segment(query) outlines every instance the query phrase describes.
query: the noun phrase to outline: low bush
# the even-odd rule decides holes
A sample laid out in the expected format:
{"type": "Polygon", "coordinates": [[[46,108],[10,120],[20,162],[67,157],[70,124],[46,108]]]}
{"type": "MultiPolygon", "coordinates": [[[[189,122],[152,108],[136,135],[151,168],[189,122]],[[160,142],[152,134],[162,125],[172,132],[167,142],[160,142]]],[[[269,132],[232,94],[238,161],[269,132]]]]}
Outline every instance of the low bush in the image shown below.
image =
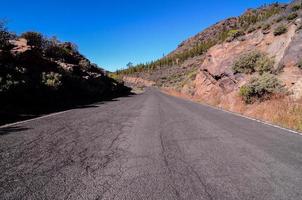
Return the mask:
{"type": "Polygon", "coordinates": [[[68,54],[68,53],[65,49],[60,47],[61,46],[52,45],[48,46],[45,50],[45,54],[46,56],[57,60],[62,60],[60,59],[64,60],[64,59],[68,54]]]}
{"type": "Polygon", "coordinates": [[[259,74],[263,74],[265,72],[271,72],[273,68],[274,62],[264,54],[260,52],[256,51],[252,51],[239,57],[239,59],[235,61],[232,68],[235,74],[236,73],[241,73],[250,74],[255,72],[259,72],[259,74]]]}
{"type": "Polygon", "coordinates": [[[61,78],[62,80],[62,75],[57,73],[52,72],[48,73],[44,72],[42,74],[42,82],[44,85],[53,89],[57,89],[62,85],[61,78]]]}
{"type": "Polygon", "coordinates": [[[239,93],[239,95],[243,98],[244,102],[250,104],[248,103],[252,103],[252,99],[254,91],[253,90],[249,85],[245,85],[241,87],[239,93]]]}
{"type": "Polygon", "coordinates": [[[268,73],[265,73],[257,77],[251,79],[250,82],[240,88],[240,92],[239,93],[242,97],[245,102],[249,104],[252,103],[257,100],[261,100],[260,101],[268,99],[272,94],[277,94],[284,93],[285,91],[283,86],[276,76],[272,74],[268,73]]]}
{"type": "Polygon", "coordinates": [[[297,4],[296,4],[292,6],[291,10],[294,12],[299,11],[297,10],[301,9],[301,5],[297,4]]]}
{"type": "Polygon", "coordinates": [[[53,59],[58,61],[65,62],[72,64],[79,64],[80,58],[73,55],[79,54],[77,50],[76,46],[71,43],[60,43],[62,42],[55,40],[57,39],[49,39],[51,40],[47,40],[45,45],[44,46],[44,50],[45,56],[53,59]]]}
{"type": "Polygon", "coordinates": [[[266,72],[272,72],[273,67],[274,65],[274,61],[267,56],[263,54],[261,54],[261,55],[258,59],[255,65],[255,70],[260,74],[262,74],[266,72]]]}
{"type": "Polygon", "coordinates": [[[260,9],[254,9],[250,10],[241,16],[239,18],[239,24],[243,29],[247,28],[252,25],[256,24],[257,22],[261,22],[265,21],[271,17],[278,14],[282,11],[282,7],[280,4],[276,3],[266,6],[265,6],[260,9]]]}
{"type": "Polygon", "coordinates": [[[268,23],[262,25],[262,30],[266,30],[265,31],[270,29],[271,28],[270,24],[266,24],[268,23]]]}
{"type": "Polygon", "coordinates": [[[270,32],[270,28],[271,28],[270,24],[266,23],[267,24],[263,24],[261,28],[262,28],[262,33],[265,34],[271,33],[270,32]]]}
{"type": "Polygon", "coordinates": [[[247,29],[247,33],[251,33],[255,31],[256,31],[256,27],[254,26],[252,26],[247,29]]]}
{"type": "Polygon", "coordinates": [[[245,33],[243,31],[239,30],[230,30],[227,35],[228,37],[227,36],[227,41],[230,42],[239,37],[245,35],[245,33]]]}
{"type": "Polygon", "coordinates": [[[274,34],[276,36],[278,36],[283,34],[287,32],[288,31],[287,27],[283,24],[279,25],[276,29],[275,27],[274,34]]]}
{"type": "Polygon", "coordinates": [[[24,82],[23,80],[18,80],[14,78],[11,74],[8,74],[5,76],[0,77],[0,93],[2,92],[6,92],[12,90],[14,88],[15,88],[21,84],[25,83],[24,82]]]}
{"type": "Polygon", "coordinates": [[[23,33],[20,37],[25,39],[27,40],[27,44],[32,47],[38,49],[43,49],[45,44],[46,44],[46,41],[41,33],[35,32],[27,32],[23,33]]]}
{"type": "Polygon", "coordinates": [[[255,66],[257,61],[261,56],[262,55],[258,52],[255,51],[248,53],[241,56],[240,57],[239,59],[235,61],[232,68],[235,74],[236,73],[241,73],[250,74],[254,72],[255,72],[255,66]]]}
{"type": "Polygon", "coordinates": [[[298,14],[294,12],[295,13],[292,13],[287,16],[287,20],[290,21],[296,19],[298,16],[298,14]]]}

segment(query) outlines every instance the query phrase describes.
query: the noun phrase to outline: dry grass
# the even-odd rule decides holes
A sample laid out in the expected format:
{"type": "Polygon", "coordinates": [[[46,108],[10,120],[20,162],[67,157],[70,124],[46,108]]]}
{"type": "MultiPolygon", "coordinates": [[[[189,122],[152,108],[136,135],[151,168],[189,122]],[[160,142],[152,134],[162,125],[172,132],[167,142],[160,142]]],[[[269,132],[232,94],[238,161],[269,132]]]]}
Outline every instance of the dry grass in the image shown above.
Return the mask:
{"type": "Polygon", "coordinates": [[[274,99],[254,105],[253,107],[248,109],[246,112],[246,114],[252,117],[271,122],[278,125],[300,131],[302,131],[302,104],[295,102],[289,98],[287,97],[288,98],[278,99],[274,99]]]}
{"type": "MultiPolygon", "coordinates": [[[[254,118],[265,121],[284,127],[292,129],[299,131],[302,131],[302,102],[297,102],[288,97],[275,97],[270,100],[265,101],[256,103],[251,105],[246,105],[241,101],[243,100],[235,99],[232,100],[236,101],[236,106],[231,106],[224,103],[219,105],[222,108],[230,111],[235,112],[254,118]]],[[[204,103],[214,106],[218,106],[218,102],[208,101],[207,102],[202,99],[183,94],[174,90],[169,88],[169,89],[166,88],[162,90],[168,94],[174,96],[182,98],[194,100],[195,102],[204,103]]]]}

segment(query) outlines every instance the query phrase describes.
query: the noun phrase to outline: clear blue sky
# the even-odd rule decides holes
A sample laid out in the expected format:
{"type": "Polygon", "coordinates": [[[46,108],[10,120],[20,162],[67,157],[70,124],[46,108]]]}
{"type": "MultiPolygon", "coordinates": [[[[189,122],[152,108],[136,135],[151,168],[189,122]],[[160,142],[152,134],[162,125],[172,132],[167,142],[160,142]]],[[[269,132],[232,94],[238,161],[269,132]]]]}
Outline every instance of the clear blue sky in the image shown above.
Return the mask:
{"type": "MultiPolygon", "coordinates": [[[[8,20],[10,30],[19,33],[30,30],[41,32],[47,36],[57,36],[60,40],[67,41],[71,41],[77,44],[81,52],[90,59],[101,67],[111,71],[124,66],[130,61],[135,64],[156,59],[176,48],[178,44],[189,37],[194,35],[203,29],[225,18],[233,16],[238,16],[248,8],[254,8],[267,3],[277,2],[274,0],[216,0],[212,1],[198,0],[28,0],[24,1],[20,0],[6,0],[1,2],[1,7],[0,18],[4,18],[8,20]]],[[[278,2],[289,2],[284,0],[278,2]]]]}

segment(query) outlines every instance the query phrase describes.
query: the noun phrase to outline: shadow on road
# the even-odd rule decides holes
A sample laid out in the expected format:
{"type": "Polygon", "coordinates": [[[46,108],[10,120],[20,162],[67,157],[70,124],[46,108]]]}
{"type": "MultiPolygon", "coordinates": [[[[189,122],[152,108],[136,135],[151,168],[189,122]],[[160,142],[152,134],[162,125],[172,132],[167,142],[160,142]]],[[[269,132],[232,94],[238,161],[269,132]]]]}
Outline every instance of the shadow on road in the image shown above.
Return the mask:
{"type": "Polygon", "coordinates": [[[27,128],[20,126],[11,126],[13,127],[8,127],[0,128],[0,136],[5,135],[12,133],[14,133],[24,131],[29,130],[29,128],[27,128]]]}
{"type": "MultiPolygon", "coordinates": [[[[39,117],[44,115],[68,110],[73,109],[78,109],[95,108],[100,107],[98,106],[107,102],[118,101],[118,98],[126,98],[135,96],[136,94],[130,92],[125,94],[112,97],[109,97],[100,99],[96,99],[89,101],[82,102],[80,103],[64,104],[53,106],[37,106],[35,105],[31,107],[30,106],[25,108],[12,108],[4,109],[0,108],[0,126],[3,125],[16,122],[30,119],[39,117]]],[[[4,135],[3,134],[2,127],[1,130],[0,135],[4,135]]],[[[18,131],[16,128],[15,132],[18,131]]],[[[14,130],[13,127],[12,130],[14,130]]]]}

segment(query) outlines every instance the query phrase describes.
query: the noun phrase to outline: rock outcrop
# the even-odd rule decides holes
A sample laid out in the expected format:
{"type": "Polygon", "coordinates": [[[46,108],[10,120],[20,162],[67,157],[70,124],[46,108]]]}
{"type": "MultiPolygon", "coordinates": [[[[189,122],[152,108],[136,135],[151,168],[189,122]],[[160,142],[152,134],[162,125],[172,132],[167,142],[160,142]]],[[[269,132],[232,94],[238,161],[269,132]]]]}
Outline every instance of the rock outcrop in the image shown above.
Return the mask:
{"type": "Polygon", "coordinates": [[[111,98],[127,94],[131,91],[129,88],[107,76],[106,72],[95,64],[92,63],[80,53],[74,45],[68,42],[61,42],[57,40],[45,39],[41,34],[31,32],[27,34],[34,38],[33,42],[44,45],[29,45],[28,39],[12,35],[10,39],[9,35],[12,34],[5,30],[0,30],[9,36],[1,39],[0,52],[0,115],[1,117],[0,124],[4,122],[1,119],[10,121],[10,117],[13,122],[18,115],[33,115],[50,112],[92,102],[111,98]],[[37,42],[41,40],[41,43],[37,42]]]}
{"type": "Polygon", "coordinates": [[[201,97],[205,99],[209,99],[211,95],[214,95],[217,101],[221,101],[227,95],[234,94],[234,90],[238,92],[239,88],[249,80],[250,76],[248,75],[235,75],[232,70],[232,66],[239,56],[245,53],[253,51],[260,51],[267,54],[274,59],[275,67],[274,65],[275,71],[282,67],[282,71],[278,75],[283,82],[293,94],[292,95],[297,99],[302,97],[300,96],[296,85],[302,77],[302,71],[297,68],[297,64],[302,57],[301,55],[302,49],[302,40],[300,31],[296,32],[297,28],[296,24],[290,24],[288,28],[288,32],[280,36],[276,36],[272,33],[267,34],[263,34],[261,30],[246,35],[243,41],[238,41],[228,42],[214,46],[209,50],[203,63],[199,68],[200,72],[198,74],[194,83],[195,85],[196,91],[194,95],[201,97]]]}
{"type": "Polygon", "coordinates": [[[129,85],[134,85],[140,87],[150,87],[155,85],[156,83],[153,81],[142,79],[144,78],[136,77],[124,76],[123,79],[124,82],[129,85]]]}

